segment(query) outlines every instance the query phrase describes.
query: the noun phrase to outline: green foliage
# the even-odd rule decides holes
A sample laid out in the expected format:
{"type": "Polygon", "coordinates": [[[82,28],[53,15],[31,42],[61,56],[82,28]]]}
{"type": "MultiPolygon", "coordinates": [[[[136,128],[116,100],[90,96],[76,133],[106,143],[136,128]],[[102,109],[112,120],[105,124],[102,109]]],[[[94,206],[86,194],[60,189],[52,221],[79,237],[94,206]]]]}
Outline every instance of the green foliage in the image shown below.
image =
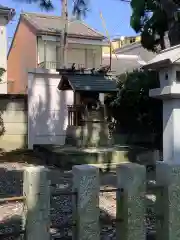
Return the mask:
{"type": "Polygon", "coordinates": [[[76,0],[75,2],[74,0],[73,11],[74,12],[72,12],[74,16],[78,19],[81,19],[81,17],[85,17],[87,13],[88,9],[88,4],[86,0],[76,0]]]}
{"type": "Polygon", "coordinates": [[[5,72],[5,69],[0,67],[0,83],[2,80],[1,78],[5,72]]]}
{"type": "Polygon", "coordinates": [[[130,21],[131,26],[136,32],[141,34],[141,40],[142,46],[148,50],[156,52],[165,48],[164,36],[165,36],[166,32],[171,46],[175,45],[180,44],[180,0],[166,0],[162,1],[156,0],[145,0],[141,1],[135,0],[131,0],[132,14],[131,19],[131,23],[130,21]]]}
{"type": "MultiPolygon", "coordinates": [[[[72,12],[74,16],[76,16],[77,19],[80,19],[81,17],[85,17],[88,10],[87,5],[88,7],[88,1],[86,0],[73,0],[73,10],[72,12]]],[[[54,7],[53,0],[13,0],[16,1],[20,2],[25,3],[23,2],[30,4],[34,3],[38,5],[42,10],[49,11],[54,9],[54,7]]],[[[59,5],[61,1],[62,0],[59,0],[59,5]]]]}
{"type": "Polygon", "coordinates": [[[141,1],[137,0],[131,0],[132,14],[130,22],[131,26],[136,32],[141,34],[141,40],[142,46],[148,50],[155,52],[164,48],[164,38],[165,34],[168,29],[168,20],[166,14],[161,5],[160,5],[158,0],[146,0],[141,1]]]}
{"type": "Polygon", "coordinates": [[[27,3],[30,4],[34,3],[38,5],[42,10],[49,11],[54,9],[53,2],[52,0],[13,0],[15,1],[23,3],[27,3]]]}
{"type": "MultiPolygon", "coordinates": [[[[88,0],[73,0],[73,7],[72,14],[78,19],[82,18],[80,17],[85,17],[88,10],[88,0]]],[[[18,2],[31,4],[33,3],[37,4],[40,8],[41,9],[46,11],[50,11],[54,9],[54,7],[53,0],[13,0],[18,2]]],[[[61,1],[62,0],[59,0],[59,5],[61,1]]]]}
{"type": "Polygon", "coordinates": [[[119,92],[117,96],[107,97],[106,102],[108,102],[112,112],[113,117],[115,118],[121,130],[122,130],[129,134],[136,133],[145,133],[149,134],[153,133],[158,138],[156,138],[159,145],[162,130],[162,101],[154,99],[149,97],[149,91],[150,89],[159,87],[158,75],[154,72],[146,71],[135,71],[133,72],[127,73],[120,76],[118,82],[119,92]]]}

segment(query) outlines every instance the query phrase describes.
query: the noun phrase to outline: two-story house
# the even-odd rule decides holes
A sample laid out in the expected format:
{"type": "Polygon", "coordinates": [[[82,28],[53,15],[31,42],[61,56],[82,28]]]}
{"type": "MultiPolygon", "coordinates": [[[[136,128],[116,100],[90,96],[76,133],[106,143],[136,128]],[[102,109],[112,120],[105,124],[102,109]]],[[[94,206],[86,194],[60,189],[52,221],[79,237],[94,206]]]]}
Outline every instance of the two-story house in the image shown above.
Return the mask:
{"type": "Polygon", "coordinates": [[[0,93],[6,94],[7,92],[7,39],[6,26],[12,19],[15,14],[15,13],[14,9],[13,9],[0,5],[0,68],[6,69],[5,70],[5,72],[1,78],[0,89],[0,93]]]}
{"type": "MultiPolygon", "coordinates": [[[[41,67],[48,69],[56,69],[61,60],[60,57],[60,40],[62,29],[62,18],[58,16],[51,16],[42,14],[30,13],[21,13],[19,21],[8,55],[8,81],[12,83],[9,84],[8,93],[26,93],[27,83],[27,73],[28,69],[41,67]]],[[[106,45],[103,40],[106,38],[101,34],[90,27],[83,22],[78,20],[73,19],[68,22],[68,35],[67,64],[69,68],[74,62],[77,68],[85,67],[86,68],[100,67],[102,63],[102,46],[106,45]]]]}

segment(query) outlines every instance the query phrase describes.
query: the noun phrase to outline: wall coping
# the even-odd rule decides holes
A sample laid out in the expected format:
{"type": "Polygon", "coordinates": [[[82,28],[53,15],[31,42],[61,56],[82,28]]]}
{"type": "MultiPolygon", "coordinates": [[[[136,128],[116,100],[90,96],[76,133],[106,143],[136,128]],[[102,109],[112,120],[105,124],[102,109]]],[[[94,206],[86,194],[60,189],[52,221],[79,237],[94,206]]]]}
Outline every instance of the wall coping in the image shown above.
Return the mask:
{"type": "Polygon", "coordinates": [[[59,71],[58,73],[55,69],[47,69],[39,68],[36,68],[32,69],[28,69],[28,74],[48,74],[59,75],[59,71]]]}
{"type": "Polygon", "coordinates": [[[27,99],[27,95],[25,94],[0,94],[0,99],[27,99]]]}

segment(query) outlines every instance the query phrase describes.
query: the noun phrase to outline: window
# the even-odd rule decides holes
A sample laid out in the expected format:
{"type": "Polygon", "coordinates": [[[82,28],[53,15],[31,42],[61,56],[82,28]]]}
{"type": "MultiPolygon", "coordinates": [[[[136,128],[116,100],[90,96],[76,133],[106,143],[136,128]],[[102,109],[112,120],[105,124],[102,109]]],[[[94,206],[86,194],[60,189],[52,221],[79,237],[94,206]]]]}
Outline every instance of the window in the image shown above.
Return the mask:
{"type": "Polygon", "coordinates": [[[180,71],[176,71],[176,82],[180,82],[180,71]]]}
{"type": "Polygon", "coordinates": [[[168,73],[165,73],[165,80],[168,80],[168,73]]]}

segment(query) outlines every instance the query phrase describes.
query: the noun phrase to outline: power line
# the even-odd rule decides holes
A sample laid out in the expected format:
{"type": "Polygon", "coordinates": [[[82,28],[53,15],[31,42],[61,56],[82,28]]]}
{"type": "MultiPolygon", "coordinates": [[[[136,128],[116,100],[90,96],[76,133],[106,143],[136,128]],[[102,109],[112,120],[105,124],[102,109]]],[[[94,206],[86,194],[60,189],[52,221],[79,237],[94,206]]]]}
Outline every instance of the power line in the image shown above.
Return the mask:
{"type": "Polygon", "coordinates": [[[128,0],[119,0],[122,2],[130,3],[132,1],[128,0]]]}

